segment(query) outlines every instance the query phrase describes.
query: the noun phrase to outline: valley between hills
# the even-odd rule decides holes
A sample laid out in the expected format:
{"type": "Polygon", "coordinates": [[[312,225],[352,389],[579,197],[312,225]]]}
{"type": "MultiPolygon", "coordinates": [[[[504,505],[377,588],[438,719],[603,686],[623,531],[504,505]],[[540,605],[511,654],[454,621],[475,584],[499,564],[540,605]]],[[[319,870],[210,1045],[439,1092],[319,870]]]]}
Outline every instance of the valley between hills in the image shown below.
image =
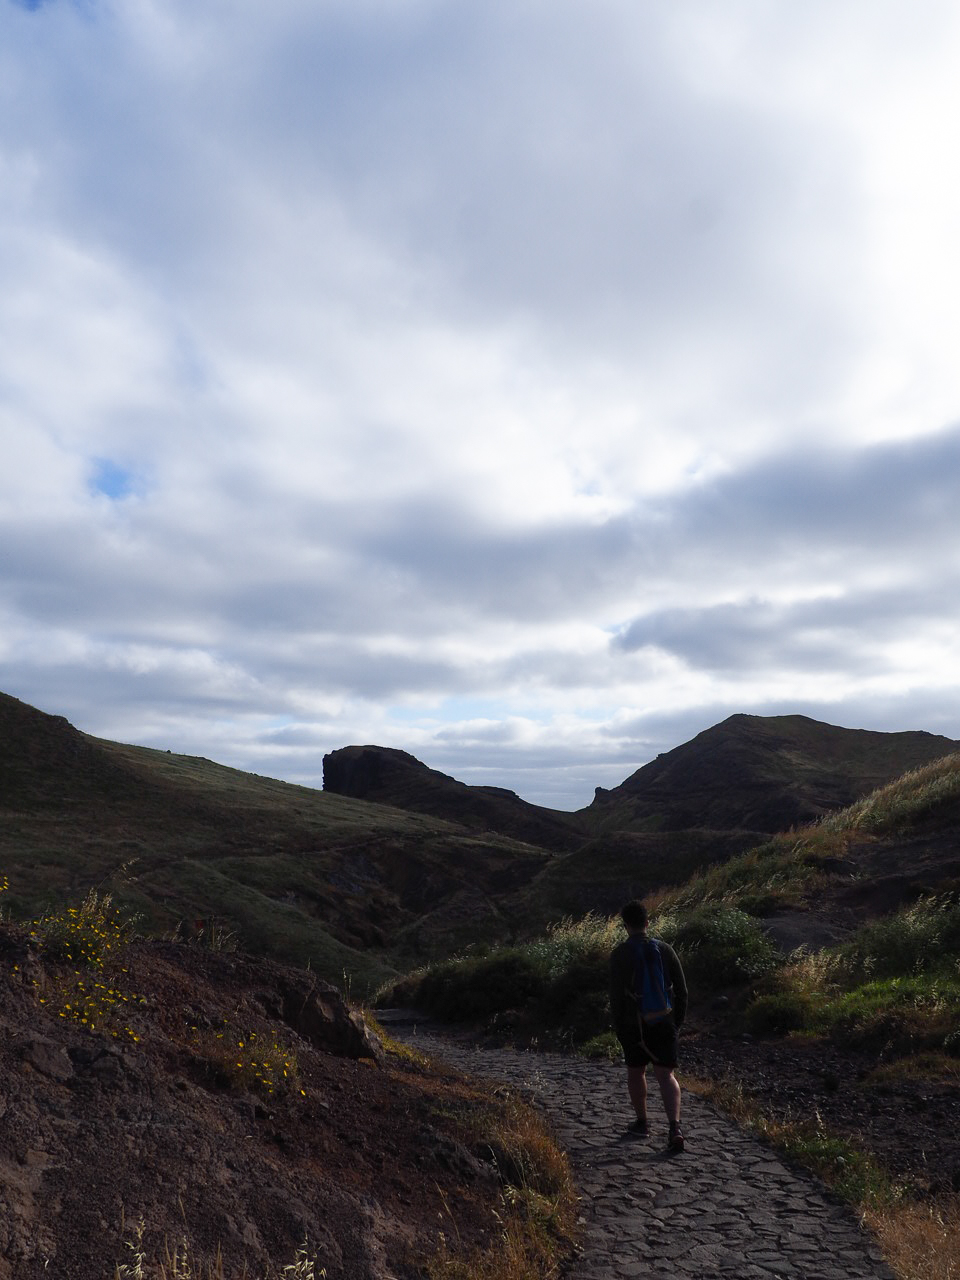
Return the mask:
{"type": "Polygon", "coordinates": [[[838,728],[799,716],[731,718],[639,769],[614,790],[598,790],[592,805],[573,813],[543,809],[499,788],[467,786],[392,748],[346,746],[325,756],[323,791],[252,775],[203,759],[92,738],[54,717],[0,693],[0,867],[10,880],[9,910],[25,918],[52,902],[78,900],[92,887],[108,891],[154,933],[194,929],[205,919],[234,932],[252,952],[303,966],[365,998],[393,974],[474,943],[501,943],[532,935],[565,916],[614,912],[625,899],[682,882],[693,873],[837,810],[906,772],[960,749],[960,742],[922,732],[882,733],[838,728]]]}
{"type": "Polygon", "coordinates": [[[415,1004],[474,1042],[546,1046],[595,1055],[608,1052],[604,982],[616,911],[628,897],[644,897],[689,967],[693,997],[685,1063],[708,1093],[776,1141],[795,1143],[813,1113],[848,1159],[869,1158],[901,1201],[950,1213],[960,1189],[960,1090],[960,742],[922,732],[884,733],[839,728],[798,716],[734,716],[651,762],[574,814],[532,806],[507,789],[467,786],[390,747],[349,745],[324,757],[324,790],[293,786],[200,759],[96,739],[7,695],[0,695],[0,830],[3,1095],[0,1099],[0,1280],[60,1274],[79,1280],[241,1276],[364,1280],[544,1276],[574,1256],[575,1190],[562,1154],[523,1103],[418,1059],[361,1015],[374,1001],[415,1004]],[[524,1272],[504,1269],[508,1249],[531,1250],[524,1272]]]}

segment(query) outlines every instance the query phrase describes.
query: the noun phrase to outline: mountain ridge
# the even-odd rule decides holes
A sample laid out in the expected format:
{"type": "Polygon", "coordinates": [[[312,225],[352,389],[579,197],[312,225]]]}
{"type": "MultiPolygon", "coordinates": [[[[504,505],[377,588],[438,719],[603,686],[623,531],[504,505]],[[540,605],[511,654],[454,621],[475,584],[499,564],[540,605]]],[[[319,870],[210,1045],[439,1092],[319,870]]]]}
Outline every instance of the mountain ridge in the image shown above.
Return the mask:
{"type": "Polygon", "coordinates": [[[887,735],[839,728],[801,717],[732,717],[640,769],[573,815],[532,805],[505,788],[467,786],[395,748],[347,747],[324,756],[324,790],[296,786],[193,757],[94,738],[56,717],[0,693],[0,869],[11,878],[10,904],[26,916],[99,887],[115,893],[155,931],[171,931],[185,921],[215,917],[261,954],[303,965],[336,982],[350,974],[358,992],[369,992],[400,967],[474,943],[503,941],[577,911],[614,910],[619,900],[677,883],[702,867],[721,862],[811,814],[819,816],[959,743],[920,732],[887,735]]]}

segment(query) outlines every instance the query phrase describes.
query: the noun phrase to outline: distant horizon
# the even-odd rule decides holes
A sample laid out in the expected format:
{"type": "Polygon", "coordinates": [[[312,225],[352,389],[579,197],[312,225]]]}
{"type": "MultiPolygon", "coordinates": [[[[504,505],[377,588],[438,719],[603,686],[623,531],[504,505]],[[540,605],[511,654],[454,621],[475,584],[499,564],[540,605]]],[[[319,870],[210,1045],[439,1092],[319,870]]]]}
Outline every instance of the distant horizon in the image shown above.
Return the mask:
{"type": "Polygon", "coordinates": [[[919,727],[895,730],[873,730],[858,726],[840,725],[795,711],[785,711],[759,716],[752,712],[734,711],[686,738],[662,749],[648,759],[631,767],[614,781],[594,784],[586,802],[566,807],[533,799],[501,774],[496,782],[486,777],[470,778],[470,768],[456,772],[433,763],[405,747],[389,742],[361,742],[341,743],[330,747],[320,755],[317,782],[309,782],[296,778],[288,778],[260,769],[254,769],[209,755],[199,750],[183,751],[131,739],[117,739],[101,734],[92,733],[62,714],[9,694],[25,705],[50,716],[66,719],[71,726],[87,736],[132,747],[167,752],[188,758],[203,759],[216,765],[272,780],[323,792],[323,756],[348,748],[366,748],[403,751],[433,771],[442,773],[470,786],[494,786],[512,792],[527,803],[562,813],[576,813],[590,806],[598,789],[613,790],[645,766],[661,756],[687,744],[699,735],[736,717],[765,719],[802,718],[827,727],[847,730],[886,733],[917,733],[941,738],[960,747],[960,740],[919,727]]]}

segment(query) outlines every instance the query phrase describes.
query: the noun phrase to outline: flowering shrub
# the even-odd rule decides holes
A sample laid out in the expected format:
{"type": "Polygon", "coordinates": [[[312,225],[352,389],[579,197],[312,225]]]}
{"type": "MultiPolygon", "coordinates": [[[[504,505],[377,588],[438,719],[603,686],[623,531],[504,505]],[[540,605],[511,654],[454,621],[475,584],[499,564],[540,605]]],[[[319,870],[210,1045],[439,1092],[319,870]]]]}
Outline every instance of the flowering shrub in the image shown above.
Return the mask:
{"type": "Polygon", "coordinates": [[[66,907],[48,913],[33,922],[29,936],[36,939],[42,951],[52,959],[100,970],[133,936],[133,920],[125,916],[114,906],[110,895],[98,896],[95,890],[90,890],[80,907],[66,907]]]}
{"type": "Polygon", "coordinates": [[[190,1027],[198,1042],[200,1053],[234,1086],[241,1089],[250,1088],[267,1095],[296,1091],[305,1097],[305,1091],[300,1087],[296,1054],[281,1042],[274,1029],[269,1036],[261,1035],[254,1031],[237,1032],[224,1020],[221,1030],[203,1036],[196,1027],[190,1027]]]}
{"type": "Polygon", "coordinates": [[[125,1014],[126,1007],[146,1004],[142,997],[126,993],[118,987],[101,982],[88,983],[78,977],[72,984],[64,983],[59,993],[59,1000],[54,1004],[59,1004],[58,1017],[72,1021],[91,1032],[100,1031],[109,1034],[116,1039],[128,1039],[137,1044],[141,1038],[128,1023],[125,1014]]]}

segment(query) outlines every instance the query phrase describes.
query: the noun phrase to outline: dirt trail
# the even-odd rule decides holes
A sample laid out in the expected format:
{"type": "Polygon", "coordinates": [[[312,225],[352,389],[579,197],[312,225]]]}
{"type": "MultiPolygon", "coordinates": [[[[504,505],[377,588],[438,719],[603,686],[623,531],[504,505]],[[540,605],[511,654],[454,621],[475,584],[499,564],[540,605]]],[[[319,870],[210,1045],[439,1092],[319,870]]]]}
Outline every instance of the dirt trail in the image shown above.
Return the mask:
{"type": "Polygon", "coordinates": [[[701,1100],[685,1092],[682,1112],[687,1148],[679,1157],[665,1154],[666,1124],[654,1087],[651,1097],[651,1135],[644,1140],[625,1132],[631,1117],[622,1066],[564,1056],[469,1047],[399,1021],[390,1031],[419,1049],[473,1075],[505,1081],[529,1091],[544,1110],[571,1158],[582,1200],[583,1252],[567,1273],[570,1280],[678,1280],[733,1276],[740,1280],[895,1280],[872,1238],[862,1230],[850,1210],[832,1199],[819,1182],[786,1165],[771,1151],[701,1100]]]}

